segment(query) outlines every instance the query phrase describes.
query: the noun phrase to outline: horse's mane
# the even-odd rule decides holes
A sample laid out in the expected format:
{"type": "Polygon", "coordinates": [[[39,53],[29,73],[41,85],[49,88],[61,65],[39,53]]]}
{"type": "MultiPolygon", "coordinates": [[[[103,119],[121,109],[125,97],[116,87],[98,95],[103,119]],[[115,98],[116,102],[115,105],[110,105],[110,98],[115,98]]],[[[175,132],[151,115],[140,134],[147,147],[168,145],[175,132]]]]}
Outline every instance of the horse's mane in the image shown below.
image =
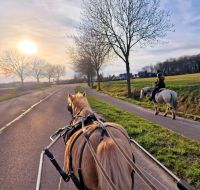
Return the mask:
{"type": "Polygon", "coordinates": [[[86,107],[91,109],[87,99],[85,95],[84,97],[81,93],[77,93],[74,100],[73,101],[74,106],[77,107],[82,107],[86,108],[86,107]]]}

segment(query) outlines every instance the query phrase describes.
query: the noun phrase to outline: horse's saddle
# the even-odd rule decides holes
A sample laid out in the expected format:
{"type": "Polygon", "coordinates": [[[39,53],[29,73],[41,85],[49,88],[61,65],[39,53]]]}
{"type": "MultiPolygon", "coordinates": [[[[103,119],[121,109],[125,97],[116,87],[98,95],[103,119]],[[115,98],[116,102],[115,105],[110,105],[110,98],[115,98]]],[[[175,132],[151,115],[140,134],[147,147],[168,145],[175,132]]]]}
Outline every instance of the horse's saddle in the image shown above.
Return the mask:
{"type": "Polygon", "coordinates": [[[165,88],[161,88],[156,92],[158,93],[163,91],[164,89],[165,91],[165,88]]]}

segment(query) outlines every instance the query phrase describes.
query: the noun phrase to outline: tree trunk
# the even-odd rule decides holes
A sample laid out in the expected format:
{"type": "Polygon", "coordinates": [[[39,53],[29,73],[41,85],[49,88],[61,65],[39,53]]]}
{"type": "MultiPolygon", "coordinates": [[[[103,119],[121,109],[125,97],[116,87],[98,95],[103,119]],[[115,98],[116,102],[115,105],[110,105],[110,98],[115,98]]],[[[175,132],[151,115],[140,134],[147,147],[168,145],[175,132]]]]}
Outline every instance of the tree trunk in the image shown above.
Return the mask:
{"type": "Polygon", "coordinates": [[[39,78],[38,76],[37,78],[37,84],[39,84],[40,83],[39,78]]]}
{"type": "Polygon", "coordinates": [[[20,80],[21,78],[21,86],[25,85],[24,84],[24,79],[21,75],[20,80]]]}
{"type": "Polygon", "coordinates": [[[87,81],[89,88],[91,84],[90,83],[90,74],[88,72],[87,77],[87,81]]]}
{"type": "Polygon", "coordinates": [[[130,70],[129,61],[127,57],[126,62],[126,66],[127,80],[127,87],[128,97],[131,97],[131,85],[130,74],[130,70]]]}
{"type": "Polygon", "coordinates": [[[52,78],[48,77],[49,85],[50,83],[50,79],[52,78]]]}
{"type": "Polygon", "coordinates": [[[91,86],[93,89],[93,79],[92,75],[90,75],[90,80],[91,86]]]}
{"type": "Polygon", "coordinates": [[[101,90],[100,83],[99,70],[97,70],[97,80],[98,86],[98,90],[101,90]]]}

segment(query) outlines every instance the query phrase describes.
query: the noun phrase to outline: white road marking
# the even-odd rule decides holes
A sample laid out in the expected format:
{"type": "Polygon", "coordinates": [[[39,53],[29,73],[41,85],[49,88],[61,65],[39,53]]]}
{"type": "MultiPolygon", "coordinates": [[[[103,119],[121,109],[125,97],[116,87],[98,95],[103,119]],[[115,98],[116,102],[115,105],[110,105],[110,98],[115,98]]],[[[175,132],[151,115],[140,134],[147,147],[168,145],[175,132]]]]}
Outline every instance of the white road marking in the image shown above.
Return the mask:
{"type": "Polygon", "coordinates": [[[49,98],[53,95],[57,93],[58,92],[63,89],[64,88],[60,89],[48,95],[44,98],[40,100],[36,103],[31,106],[31,107],[26,110],[21,114],[10,122],[3,126],[0,130],[0,134],[2,134],[4,130],[11,126],[12,124],[20,119],[31,111],[32,111],[33,107],[34,108],[41,103],[49,98]]]}

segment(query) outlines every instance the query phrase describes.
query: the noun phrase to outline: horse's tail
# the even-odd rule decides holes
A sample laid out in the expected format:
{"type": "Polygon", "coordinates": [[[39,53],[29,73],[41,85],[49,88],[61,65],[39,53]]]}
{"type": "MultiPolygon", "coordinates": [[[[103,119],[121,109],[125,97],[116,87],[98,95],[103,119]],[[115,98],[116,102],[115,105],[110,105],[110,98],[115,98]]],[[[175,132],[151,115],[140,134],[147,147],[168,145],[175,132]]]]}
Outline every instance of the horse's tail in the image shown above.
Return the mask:
{"type": "Polygon", "coordinates": [[[171,96],[171,100],[170,100],[172,108],[175,110],[177,109],[178,102],[177,99],[177,94],[175,92],[171,92],[170,94],[171,96]]]}
{"type": "MultiPolygon", "coordinates": [[[[131,170],[129,166],[120,152],[114,142],[110,137],[107,137],[98,145],[97,150],[97,157],[100,162],[105,170],[107,174],[118,189],[122,189],[131,190],[132,187],[132,183],[131,170]]],[[[102,174],[102,173],[98,166],[97,165],[98,179],[98,189],[101,190],[110,190],[109,185],[102,174]]],[[[117,138],[115,140],[121,144],[123,144],[121,140],[117,138]]]]}

